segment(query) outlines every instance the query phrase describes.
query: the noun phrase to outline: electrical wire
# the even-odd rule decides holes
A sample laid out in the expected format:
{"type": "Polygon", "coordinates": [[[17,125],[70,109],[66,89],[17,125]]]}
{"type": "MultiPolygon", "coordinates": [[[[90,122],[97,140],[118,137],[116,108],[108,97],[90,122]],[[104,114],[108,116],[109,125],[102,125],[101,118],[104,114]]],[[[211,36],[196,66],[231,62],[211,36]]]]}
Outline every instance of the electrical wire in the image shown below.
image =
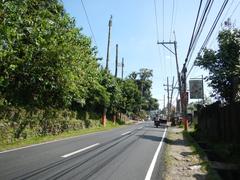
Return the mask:
{"type": "Polygon", "coordinates": [[[81,0],[81,3],[83,7],[84,11],[88,24],[89,28],[91,32],[92,37],[96,46],[97,46],[97,45],[94,33],[93,32],[90,22],[87,11],[86,10],[83,0],[81,0]]]}
{"type": "Polygon", "coordinates": [[[229,0],[225,0],[222,6],[221,7],[221,8],[216,18],[215,19],[213,24],[203,44],[201,48],[200,49],[199,54],[201,54],[203,50],[206,46],[209,40],[212,35],[213,31],[214,31],[219,20],[223,12],[226,7],[227,4],[229,0]]]}
{"type": "Polygon", "coordinates": [[[239,6],[240,5],[240,1],[239,1],[235,8],[230,16],[230,18],[231,18],[239,6]]]}
{"type": "Polygon", "coordinates": [[[200,0],[200,2],[198,10],[197,15],[194,26],[191,38],[189,46],[186,57],[186,61],[185,59],[186,62],[188,58],[190,53],[193,42],[194,36],[195,36],[195,32],[198,20],[201,8],[202,4],[202,1],[204,0],[200,0]]]}
{"type": "Polygon", "coordinates": [[[163,42],[164,40],[164,24],[165,26],[164,18],[165,20],[164,13],[165,15],[164,9],[165,5],[164,4],[164,0],[162,0],[163,4],[162,5],[162,12],[163,22],[162,20],[163,26],[163,42]]]}
{"type": "Polygon", "coordinates": [[[192,54],[194,51],[198,40],[201,34],[206,22],[208,16],[211,9],[212,5],[214,1],[215,0],[209,0],[207,1],[205,6],[199,23],[195,34],[194,35],[193,41],[192,42],[190,46],[190,51],[187,58],[186,57],[185,63],[187,67],[189,63],[192,56],[192,54]]]}
{"type": "Polygon", "coordinates": [[[156,32],[157,40],[158,42],[159,40],[159,31],[158,27],[159,27],[158,23],[157,10],[156,0],[154,0],[154,4],[155,16],[156,32]]]}
{"type": "MultiPolygon", "coordinates": [[[[211,37],[214,30],[223,12],[226,7],[227,4],[229,0],[225,0],[222,5],[214,21],[214,23],[213,23],[209,32],[198,53],[199,54],[201,54],[204,49],[206,46],[210,38],[211,37]]],[[[187,75],[187,77],[188,77],[194,67],[196,60],[195,60],[190,69],[187,75]]]]}
{"type": "Polygon", "coordinates": [[[171,38],[173,26],[174,13],[175,7],[175,0],[173,0],[173,4],[172,11],[171,23],[170,34],[169,41],[171,41],[171,38]]]}

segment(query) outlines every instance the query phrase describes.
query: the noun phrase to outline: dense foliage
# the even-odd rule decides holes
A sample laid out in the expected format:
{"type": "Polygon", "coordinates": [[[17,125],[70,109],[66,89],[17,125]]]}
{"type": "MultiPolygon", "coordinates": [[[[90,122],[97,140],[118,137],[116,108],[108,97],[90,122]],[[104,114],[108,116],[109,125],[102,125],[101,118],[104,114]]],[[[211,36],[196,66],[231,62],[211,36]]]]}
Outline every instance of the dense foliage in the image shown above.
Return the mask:
{"type": "Polygon", "coordinates": [[[218,36],[219,51],[215,51],[210,49],[205,49],[203,55],[200,55],[197,59],[196,65],[197,65],[209,71],[209,75],[207,78],[211,87],[212,87],[214,91],[213,95],[217,96],[221,99],[224,99],[227,103],[232,103],[240,99],[240,41],[240,29],[227,29],[220,32],[218,36]]]}
{"type": "Polygon", "coordinates": [[[143,69],[136,75],[136,79],[128,78],[124,80],[116,78],[108,71],[101,69],[97,61],[96,54],[96,48],[91,46],[91,39],[82,34],[81,29],[76,27],[74,19],[69,16],[65,11],[62,4],[57,0],[39,1],[41,0],[0,0],[0,113],[0,122],[1,138],[8,136],[8,131],[12,138],[28,137],[31,133],[36,135],[55,134],[68,130],[88,127],[95,123],[88,119],[99,119],[104,109],[107,108],[108,118],[119,113],[129,114],[138,114],[143,110],[147,111],[158,108],[157,100],[152,98],[150,92],[152,71],[147,69],[143,69]]]}

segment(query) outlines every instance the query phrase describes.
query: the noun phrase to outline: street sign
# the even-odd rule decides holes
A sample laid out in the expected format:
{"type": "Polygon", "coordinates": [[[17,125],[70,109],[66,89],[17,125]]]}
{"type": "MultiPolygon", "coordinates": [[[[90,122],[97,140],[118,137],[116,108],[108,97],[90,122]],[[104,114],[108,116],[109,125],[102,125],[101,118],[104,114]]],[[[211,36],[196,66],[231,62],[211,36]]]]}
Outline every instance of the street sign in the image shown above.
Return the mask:
{"type": "Polygon", "coordinates": [[[190,94],[190,99],[203,99],[203,81],[201,80],[189,80],[190,94]]]}

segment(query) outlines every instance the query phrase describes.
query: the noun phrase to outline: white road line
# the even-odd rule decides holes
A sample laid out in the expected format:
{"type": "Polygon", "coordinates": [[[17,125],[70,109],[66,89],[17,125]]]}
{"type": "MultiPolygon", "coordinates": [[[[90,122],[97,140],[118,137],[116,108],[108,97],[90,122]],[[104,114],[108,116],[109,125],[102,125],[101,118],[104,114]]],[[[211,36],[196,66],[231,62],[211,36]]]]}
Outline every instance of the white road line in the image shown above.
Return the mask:
{"type": "Polygon", "coordinates": [[[155,166],[159,152],[160,152],[163,142],[163,140],[165,137],[166,131],[167,129],[165,128],[163,136],[155,153],[149,168],[145,178],[145,180],[150,180],[155,166]]]}
{"type": "Polygon", "coordinates": [[[123,136],[131,133],[133,131],[128,131],[122,134],[120,135],[123,136]]]}
{"type": "Polygon", "coordinates": [[[89,136],[87,135],[92,135],[96,134],[110,132],[108,131],[100,131],[102,132],[97,132],[86,134],[74,136],[60,139],[56,140],[54,140],[46,142],[35,144],[22,147],[12,149],[8,150],[1,151],[0,154],[6,153],[19,150],[25,149],[37,146],[48,144],[61,141],[72,139],[80,137],[89,136]]]}
{"type": "Polygon", "coordinates": [[[144,127],[138,127],[140,128],[136,128],[139,130],[143,128],[144,127]]]}
{"type": "Polygon", "coordinates": [[[94,144],[85,148],[78,150],[68,154],[62,156],[60,157],[66,158],[73,155],[84,151],[99,145],[101,143],[98,143],[94,144]]]}

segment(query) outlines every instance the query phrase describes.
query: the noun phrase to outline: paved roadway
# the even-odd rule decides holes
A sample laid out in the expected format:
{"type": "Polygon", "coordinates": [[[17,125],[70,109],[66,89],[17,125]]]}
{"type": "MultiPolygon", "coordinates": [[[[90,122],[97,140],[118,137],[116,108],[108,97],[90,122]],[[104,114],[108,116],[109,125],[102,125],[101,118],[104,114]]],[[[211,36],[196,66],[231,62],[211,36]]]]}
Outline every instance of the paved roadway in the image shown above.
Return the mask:
{"type": "Polygon", "coordinates": [[[69,179],[84,180],[88,179],[95,180],[141,180],[160,179],[161,172],[160,163],[164,145],[162,138],[166,131],[164,127],[160,128],[153,128],[153,122],[149,121],[104,132],[95,133],[76,137],[63,140],[15,150],[14,151],[0,152],[0,180],[17,179],[30,179],[34,180],[39,179],[69,179]]]}

